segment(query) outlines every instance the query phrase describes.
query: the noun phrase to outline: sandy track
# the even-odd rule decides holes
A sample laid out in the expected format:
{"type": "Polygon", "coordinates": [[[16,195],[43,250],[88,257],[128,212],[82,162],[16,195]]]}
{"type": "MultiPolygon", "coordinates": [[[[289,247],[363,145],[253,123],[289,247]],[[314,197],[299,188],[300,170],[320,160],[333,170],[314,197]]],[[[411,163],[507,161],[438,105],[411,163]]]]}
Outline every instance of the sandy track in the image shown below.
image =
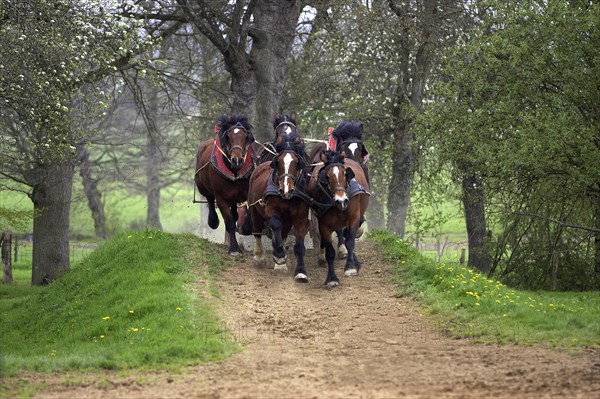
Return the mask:
{"type": "Polygon", "coordinates": [[[447,337],[443,329],[424,318],[418,311],[418,306],[406,299],[395,298],[387,267],[369,243],[359,242],[357,248],[364,267],[359,277],[347,278],[340,271],[341,286],[332,290],[324,290],[325,270],[316,268],[316,258],[306,259],[311,281],[307,284],[296,284],[290,274],[277,274],[265,267],[256,269],[249,255],[236,267],[225,272],[219,282],[218,312],[237,340],[244,344],[244,350],[221,363],[189,368],[182,374],[160,373],[130,373],[125,376],[116,372],[39,375],[20,377],[9,382],[16,385],[19,379],[46,386],[37,397],[56,398],[188,398],[197,397],[220,398],[382,398],[415,397],[479,398],[484,397],[507,398],[573,397],[600,398],[600,351],[588,349],[576,355],[537,346],[475,344],[469,339],[458,340],[447,337]]]}

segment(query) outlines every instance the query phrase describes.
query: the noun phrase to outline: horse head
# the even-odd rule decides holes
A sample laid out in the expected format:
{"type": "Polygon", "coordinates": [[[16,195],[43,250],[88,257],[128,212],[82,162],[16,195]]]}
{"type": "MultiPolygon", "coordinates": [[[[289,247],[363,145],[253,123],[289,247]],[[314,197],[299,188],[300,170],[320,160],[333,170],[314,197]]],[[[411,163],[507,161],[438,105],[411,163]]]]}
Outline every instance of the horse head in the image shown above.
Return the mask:
{"type": "Polygon", "coordinates": [[[233,115],[229,116],[223,116],[219,118],[218,126],[220,127],[219,134],[220,144],[226,157],[230,162],[232,171],[237,171],[241,169],[245,162],[250,145],[255,141],[252,131],[252,127],[248,121],[246,116],[238,115],[233,115]]]}
{"type": "Polygon", "coordinates": [[[290,199],[297,186],[306,165],[303,157],[304,147],[304,143],[296,144],[292,141],[285,141],[276,145],[277,156],[271,161],[271,166],[275,172],[275,177],[277,178],[280,192],[283,198],[290,199]]]}
{"type": "Polygon", "coordinates": [[[354,160],[363,167],[366,163],[368,152],[362,140],[363,124],[358,121],[342,121],[331,134],[337,142],[336,148],[336,152],[343,155],[347,158],[354,160]]]}
{"type": "Polygon", "coordinates": [[[319,157],[324,164],[319,173],[318,179],[318,183],[332,198],[336,207],[343,211],[347,209],[349,200],[347,192],[350,182],[355,176],[354,171],[350,168],[344,165],[345,156],[329,150],[324,150],[319,157]]]}
{"type": "Polygon", "coordinates": [[[282,115],[276,113],[273,125],[275,132],[275,140],[278,145],[280,143],[285,140],[289,141],[291,137],[292,138],[299,137],[297,131],[297,119],[295,114],[290,115],[286,114],[282,115]]]}

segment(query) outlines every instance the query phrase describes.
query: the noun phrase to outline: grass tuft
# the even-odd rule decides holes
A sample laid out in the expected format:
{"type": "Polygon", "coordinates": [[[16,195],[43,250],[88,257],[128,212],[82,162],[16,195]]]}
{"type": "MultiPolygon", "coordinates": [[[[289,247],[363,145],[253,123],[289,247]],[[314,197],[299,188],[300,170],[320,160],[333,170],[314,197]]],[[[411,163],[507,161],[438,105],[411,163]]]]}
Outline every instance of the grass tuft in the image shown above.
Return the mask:
{"type": "Polygon", "coordinates": [[[0,286],[0,312],[2,316],[0,346],[2,374],[10,376],[22,370],[45,371],[140,368],[176,368],[181,366],[222,359],[237,349],[206,301],[193,293],[200,288],[191,284],[199,278],[203,278],[223,262],[213,245],[190,234],[175,235],[153,230],[122,234],[103,244],[70,272],[48,287],[0,286]]]}
{"type": "Polygon", "coordinates": [[[553,346],[572,348],[588,346],[600,347],[600,292],[568,292],[528,291],[512,289],[492,278],[488,278],[477,271],[454,264],[438,263],[421,255],[416,249],[390,233],[380,230],[369,233],[369,236],[392,264],[395,282],[399,288],[397,295],[414,297],[426,306],[425,310],[442,324],[444,333],[454,337],[473,338],[478,341],[504,343],[509,342],[522,344],[545,343],[553,346]]]}

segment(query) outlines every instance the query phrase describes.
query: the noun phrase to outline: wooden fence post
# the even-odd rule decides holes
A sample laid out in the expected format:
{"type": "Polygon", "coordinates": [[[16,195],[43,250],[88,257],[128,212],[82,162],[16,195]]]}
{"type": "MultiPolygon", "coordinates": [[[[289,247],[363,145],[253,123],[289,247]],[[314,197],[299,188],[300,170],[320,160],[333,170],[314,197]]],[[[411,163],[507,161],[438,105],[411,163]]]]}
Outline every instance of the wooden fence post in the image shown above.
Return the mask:
{"type": "Polygon", "coordinates": [[[459,261],[460,266],[464,266],[465,262],[465,255],[466,251],[465,248],[462,248],[461,251],[461,253],[459,261]]]}
{"type": "Polygon", "coordinates": [[[11,253],[12,234],[9,230],[2,233],[2,238],[0,239],[1,247],[2,271],[3,269],[4,283],[7,284],[12,284],[12,276],[11,253]]]}

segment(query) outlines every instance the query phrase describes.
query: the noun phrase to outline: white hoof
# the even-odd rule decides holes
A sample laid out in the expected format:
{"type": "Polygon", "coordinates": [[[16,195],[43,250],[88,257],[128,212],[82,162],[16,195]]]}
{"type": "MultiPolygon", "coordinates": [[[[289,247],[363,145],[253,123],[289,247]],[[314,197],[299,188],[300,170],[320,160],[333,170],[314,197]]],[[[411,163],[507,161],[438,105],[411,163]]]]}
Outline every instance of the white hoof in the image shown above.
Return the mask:
{"type": "Polygon", "coordinates": [[[287,267],[285,263],[281,264],[277,264],[277,262],[274,266],[273,270],[276,271],[287,271],[287,267]]]}
{"type": "Polygon", "coordinates": [[[305,274],[301,273],[297,273],[294,278],[297,282],[304,283],[308,283],[308,278],[305,274]]]}
{"type": "Polygon", "coordinates": [[[273,258],[274,262],[278,265],[285,264],[287,260],[287,256],[285,256],[282,258],[278,258],[275,256],[273,256],[273,258]]]}
{"type": "Polygon", "coordinates": [[[344,246],[346,245],[342,245],[338,247],[338,253],[337,255],[338,259],[346,259],[348,255],[348,252],[346,247],[344,246]]]}
{"type": "Polygon", "coordinates": [[[356,269],[347,269],[349,270],[345,270],[344,275],[347,276],[357,276],[358,274],[358,270],[356,269]]]}
{"type": "Polygon", "coordinates": [[[234,252],[233,252],[229,254],[232,257],[241,257],[243,256],[241,252],[236,252],[238,251],[234,252]]]}
{"type": "Polygon", "coordinates": [[[331,281],[327,283],[326,288],[329,289],[333,288],[339,285],[339,282],[337,281],[331,281]]]}

